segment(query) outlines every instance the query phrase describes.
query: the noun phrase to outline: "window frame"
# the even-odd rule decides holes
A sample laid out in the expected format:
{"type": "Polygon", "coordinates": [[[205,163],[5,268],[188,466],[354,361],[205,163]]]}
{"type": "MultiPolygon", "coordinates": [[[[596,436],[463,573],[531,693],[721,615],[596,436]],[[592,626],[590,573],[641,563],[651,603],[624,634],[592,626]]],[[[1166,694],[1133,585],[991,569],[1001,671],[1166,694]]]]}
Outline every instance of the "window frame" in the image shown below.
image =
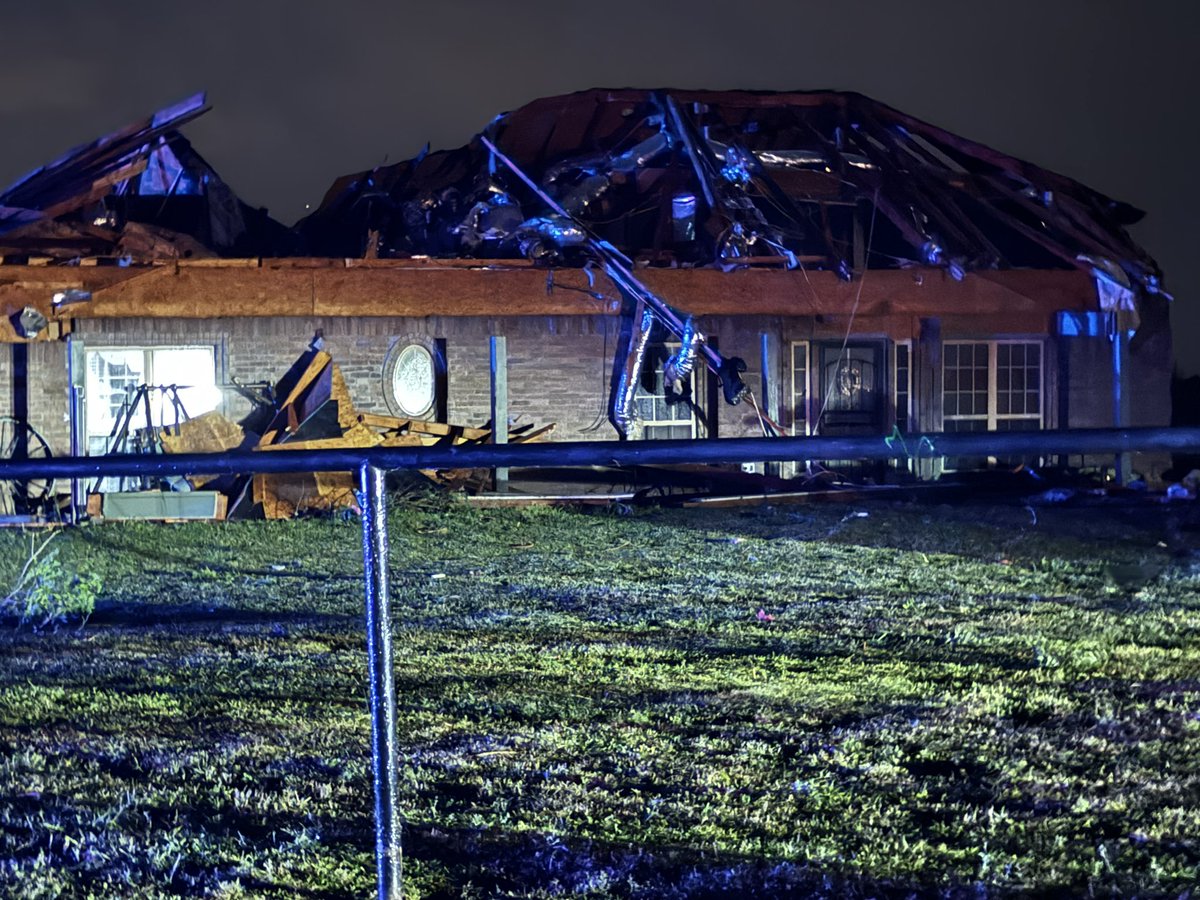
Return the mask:
{"type": "MultiPolygon", "coordinates": [[[[112,423],[107,433],[102,434],[92,430],[89,413],[97,399],[90,396],[91,378],[90,372],[93,355],[121,353],[141,353],[143,361],[143,376],[139,383],[154,386],[162,386],[166,384],[155,377],[155,354],[173,351],[205,351],[210,355],[212,378],[211,389],[219,394],[219,347],[210,343],[157,344],[133,344],[84,346],[82,405],[82,444],[86,455],[95,455],[90,448],[94,438],[108,438],[121,410],[113,411],[109,405],[112,423]]],[[[173,422],[162,422],[162,409],[159,409],[159,421],[146,423],[143,427],[178,425],[178,412],[173,410],[173,422]]],[[[211,410],[190,409],[184,406],[189,418],[211,410]]],[[[222,403],[219,398],[212,409],[221,409],[222,403]]],[[[210,385],[195,385],[190,387],[205,389],[210,385]]]]}
{"type": "Polygon", "coordinates": [[[401,418],[422,419],[428,416],[437,404],[438,386],[436,354],[423,342],[417,341],[396,342],[385,361],[384,374],[384,389],[385,401],[393,413],[401,418]],[[411,351],[415,351],[423,357],[422,361],[428,368],[428,394],[426,404],[418,411],[407,409],[396,390],[396,376],[404,359],[411,351]]]}
{"type": "Polygon", "coordinates": [[[891,365],[891,392],[893,416],[893,424],[904,434],[911,433],[914,416],[913,403],[913,349],[911,340],[894,341],[891,365]],[[903,391],[901,388],[900,362],[902,351],[905,359],[903,391]]]}
{"type": "Polygon", "coordinates": [[[679,352],[681,345],[679,341],[652,341],[647,345],[642,366],[634,393],[634,403],[638,424],[638,440],[665,440],[682,438],[658,437],[649,434],[650,428],[678,428],[686,425],[689,429],[688,439],[698,439],[702,423],[698,410],[697,395],[698,380],[695,368],[689,375],[689,395],[692,403],[666,404],[665,379],[661,365],[653,365],[652,360],[658,359],[659,350],[665,352],[667,357],[679,352]],[[688,419],[646,419],[643,414],[641,401],[654,400],[653,409],[661,398],[665,407],[684,406],[688,415],[688,419]],[[662,393],[647,393],[645,387],[647,370],[653,373],[656,387],[662,386],[662,393]]]}
{"type": "MultiPolygon", "coordinates": [[[[996,431],[999,422],[1022,422],[1035,423],[1038,430],[1045,429],[1047,402],[1046,350],[1044,340],[1027,337],[977,340],[965,339],[944,340],[943,344],[942,361],[942,430],[946,431],[946,422],[984,421],[987,431],[996,431]],[[946,385],[947,362],[945,349],[951,346],[987,346],[987,413],[951,414],[946,413],[948,391],[946,385]],[[1036,347],[1038,382],[1037,390],[1038,410],[1036,416],[1026,413],[998,413],[999,383],[999,346],[1017,346],[1036,347]]],[[[954,394],[964,393],[956,385],[954,394]]]]}
{"type": "Polygon", "coordinates": [[[807,340],[795,340],[790,342],[789,360],[790,380],[790,395],[791,423],[790,428],[792,436],[806,436],[811,433],[812,365],[812,353],[811,342],[807,340]],[[803,400],[797,400],[797,368],[796,363],[797,351],[803,348],[805,363],[801,377],[803,384],[803,400]],[[803,425],[802,429],[797,429],[798,424],[803,425]]]}

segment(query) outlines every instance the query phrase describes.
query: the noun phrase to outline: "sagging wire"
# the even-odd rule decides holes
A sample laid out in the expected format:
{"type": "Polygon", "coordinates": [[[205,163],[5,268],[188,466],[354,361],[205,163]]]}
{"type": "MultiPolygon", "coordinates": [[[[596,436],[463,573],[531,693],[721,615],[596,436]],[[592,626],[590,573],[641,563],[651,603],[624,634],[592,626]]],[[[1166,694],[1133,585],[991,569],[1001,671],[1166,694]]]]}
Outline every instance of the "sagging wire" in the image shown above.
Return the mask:
{"type": "MultiPolygon", "coordinates": [[[[868,269],[865,267],[860,277],[845,333],[834,368],[835,372],[842,363],[847,349],[853,326],[855,317],[860,304],[862,291],[868,269]]],[[[880,189],[877,185],[872,204],[872,215],[868,235],[866,251],[863,258],[869,258],[872,246],[878,208],[877,203],[880,189]]],[[[831,380],[826,388],[821,407],[814,421],[819,427],[832,396],[835,383],[831,380]]]]}
{"type": "Polygon", "coordinates": [[[610,332],[608,317],[603,317],[603,352],[601,357],[600,372],[601,389],[599,393],[601,400],[599,412],[592,423],[580,430],[584,433],[593,433],[608,423],[607,379],[610,375],[608,347],[610,332]]]}
{"type": "Polygon", "coordinates": [[[763,415],[760,409],[753,391],[747,391],[748,395],[756,414],[763,436],[768,437],[770,436],[767,430],[763,415]]]}
{"type": "MultiPolygon", "coordinates": [[[[581,293],[606,304],[615,302],[613,299],[600,292],[570,285],[559,284],[554,278],[554,268],[547,271],[545,288],[547,296],[552,295],[555,290],[571,291],[581,293]]],[[[591,271],[584,269],[589,282],[589,286],[594,285],[594,277],[591,271]]]]}
{"type": "Polygon", "coordinates": [[[657,210],[659,206],[658,201],[652,203],[648,203],[629,211],[606,218],[588,218],[586,221],[588,225],[603,225],[624,220],[639,215],[657,210]]]}
{"type": "Polygon", "coordinates": [[[764,437],[786,437],[787,433],[786,429],[767,414],[762,412],[753,391],[748,390],[747,395],[753,406],[760,425],[764,437]]]}
{"type": "MultiPolygon", "coordinates": [[[[547,271],[546,282],[546,291],[548,296],[556,290],[565,290],[581,293],[607,304],[615,303],[615,300],[600,292],[570,285],[558,284],[554,278],[554,269],[547,271]]],[[[610,327],[606,317],[602,317],[603,321],[603,351],[601,367],[601,397],[605,396],[604,383],[607,371],[608,347],[610,327]]],[[[607,422],[607,402],[602,400],[600,411],[589,425],[580,430],[584,433],[595,432],[607,422]]],[[[588,280],[589,286],[594,286],[595,280],[594,273],[589,265],[583,271],[588,280]]]]}

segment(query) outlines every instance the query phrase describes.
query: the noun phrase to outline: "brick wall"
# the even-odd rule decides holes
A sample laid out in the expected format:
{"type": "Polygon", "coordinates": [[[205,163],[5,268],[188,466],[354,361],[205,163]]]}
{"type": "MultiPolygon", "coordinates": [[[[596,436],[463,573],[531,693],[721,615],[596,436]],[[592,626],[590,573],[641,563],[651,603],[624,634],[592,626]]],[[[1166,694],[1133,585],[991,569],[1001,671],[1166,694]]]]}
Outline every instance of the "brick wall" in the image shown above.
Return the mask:
{"type": "MultiPolygon", "coordinates": [[[[384,394],[384,363],[397,341],[443,339],[446,345],[448,372],[448,417],[451,422],[476,426],[490,419],[490,334],[506,336],[509,359],[509,414],[515,424],[556,425],[555,439],[616,439],[607,419],[609,380],[619,325],[614,317],[500,318],[223,319],[207,321],[167,319],[133,323],[117,319],[80,322],[75,335],[87,348],[210,344],[216,348],[219,381],[277,381],[308,346],[318,328],[323,332],[324,346],[337,362],[359,412],[389,413],[384,394]]],[[[31,374],[31,383],[40,383],[37,396],[31,396],[31,408],[39,409],[39,421],[66,420],[66,366],[64,345],[46,344],[62,359],[31,374]]],[[[248,403],[227,391],[224,412],[237,419],[248,411],[248,403]]],[[[65,452],[67,435],[64,423],[54,432],[56,452],[65,452]]]]}
{"type": "MultiPolygon", "coordinates": [[[[612,316],[559,316],[555,317],[307,318],[77,320],[75,336],[85,347],[210,345],[216,348],[218,381],[278,381],[321,328],[326,348],[340,366],[358,410],[388,413],[384,395],[384,362],[394,344],[412,339],[445,340],[448,370],[448,417],[451,422],[474,425],[490,419],[489,335],[507,337],[510,417],[518,424],[556,424],[556,440],[601,440],[617,438],[607,418],[613,359],[618,346],[620,319],[612,316]]],[[[747,363],[746,382],[762,403],[758,336],[765,331],[777,338],[774,372],[780,381],[781,425],[788,426],[790,340],[839,340],[845,324],[815,322],[812,318],[744,317],[708,317],[697,322],[703,332],[716,338],[722,355],[743,357],[747,363]]],[[[68,452],[66,344],[36,341],[28,348],[31,422],[59,454],[68,452]]],[[[1082,339],[1071,345],[1070,426],[1109,425],[1107,341],[1085,346],[1082,339]]],[[[1148,328],[1133,347],[1134,379],[1140,395],[1134,406],[1135,424],[1164,424],[1169,413],[1164,360],[1170,357],[1169,334],[1148,328]]],[[[761,434],[752,404],[724,404],[715,377],[700,371],[696,391],[699,403],[715,393],[719,436],[734,437],[761,434]]],[[[11,411],[11,358],[7,347],[0,350],[0,415],[11,411]]],[[[224,411],[234,419],[246,414],[248,403],[227,391],[224,411]]],[[[856,332],[884,334],[882,323],[856,322],[856,332]]]]}
{"type": "MultiPolygon", "coordinates": [[[[40,341],[28,344],[28,369],[27,378],[29,421],[33,428],[43,436],[56,453],[65,453],[68,445],[66,345],[60,342],[40,341]]],[[[12,374],[12,346],[0,346],[0,415],[13,415],[12,374]]]]}

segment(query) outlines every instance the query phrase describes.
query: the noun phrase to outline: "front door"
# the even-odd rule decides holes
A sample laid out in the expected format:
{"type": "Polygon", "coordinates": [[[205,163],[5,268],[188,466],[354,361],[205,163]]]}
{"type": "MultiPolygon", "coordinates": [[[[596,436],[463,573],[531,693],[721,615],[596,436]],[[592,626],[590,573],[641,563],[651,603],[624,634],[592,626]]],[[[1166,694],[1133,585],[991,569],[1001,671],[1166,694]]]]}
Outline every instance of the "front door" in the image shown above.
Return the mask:
{"type": "Polygon", "coordinates": [[[884,349],[882,343],[858,342],[843,346],[839,343],[819,345],[818,388],[816,395],[817,433],[825,435],[864,434],[882,434],[886,409],[884,377],[884,349]]]}

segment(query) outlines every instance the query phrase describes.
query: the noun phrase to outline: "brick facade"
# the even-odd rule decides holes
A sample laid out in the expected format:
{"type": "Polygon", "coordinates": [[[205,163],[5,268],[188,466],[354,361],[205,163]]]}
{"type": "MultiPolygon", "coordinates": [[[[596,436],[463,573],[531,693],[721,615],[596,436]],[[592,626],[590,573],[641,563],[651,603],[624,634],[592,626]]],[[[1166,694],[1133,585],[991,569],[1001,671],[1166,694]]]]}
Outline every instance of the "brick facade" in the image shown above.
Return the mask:
{"type": "MultiPolygon", "coordinates": [[[[277,381],[321,330],[326,348],[340,366],[358,410],[388,414],[384,393],[384,366],[390,350],[399,341],[445,342],[447,373],[446,417],[451,422],[478,426],[490,418],[489,335],[505,335],[508,349],[509,416],[516,425],[556,423],[555,440],[601,440],[618,438],[608,418],[613,361],[619,346],[621,319],[612,315],[505,317],[333,317],[182,319],[79,319],[72,338],[85,348],[205,345],[214,346],[218,383],[277,381]]],[[[760,376],[760,334],[769,335],[774,376],[779,379],[780,424],[791,428],[790,351],[794,340],[834,346],[844,339],[846,322],[819,317],[709,316],[696,323],[725,356],[741,356],[749,365],[744,379],[766,411],[760,376]]],[[[1045,427],[1093,427],[1111,424],[1109,344],[1103,338],[1043,339],[1045,350],[1045,427]],[[1062,400],[1069,411],[1068,422],[1059,422],[1062,400]],[[1057,381],[1068,376],[1065,399],[1057,381]]],[[[65,342],[42,341],[29,344],[29,406],[31,423],[60,455],[69,447],[67,349],[65,342]]],[[[940,430],[938,355],[920,343],[921,319],[863,318],[855,321],[854,338],[879,342],[889,364],[894,340],[913,340],[914,397],[921,378],[930,386],[925,409],[918,409],[912,430],[940,430]]],[[[1140,390],[1133,425],[1165,424],[1170,416],[1161,358],[1169,349],[1169,332],[1151,328],[1135,342],[1131,373],[1140,390]]],[[[719,438],[762,434],[752,403],[730,406],[721,401],[715,376],[699,371],[695,399],[707,411],[719,438]]],[[[0,352],[0,414],[11,412],[11,355],[0,352]]],[[[967,324],[944,321],[939,340],[987,338],[987,334],[967,324]]],[[[232,391],[225,391],[223,413],[237,420],[248,411],[248,403],[232,391]]]]}

